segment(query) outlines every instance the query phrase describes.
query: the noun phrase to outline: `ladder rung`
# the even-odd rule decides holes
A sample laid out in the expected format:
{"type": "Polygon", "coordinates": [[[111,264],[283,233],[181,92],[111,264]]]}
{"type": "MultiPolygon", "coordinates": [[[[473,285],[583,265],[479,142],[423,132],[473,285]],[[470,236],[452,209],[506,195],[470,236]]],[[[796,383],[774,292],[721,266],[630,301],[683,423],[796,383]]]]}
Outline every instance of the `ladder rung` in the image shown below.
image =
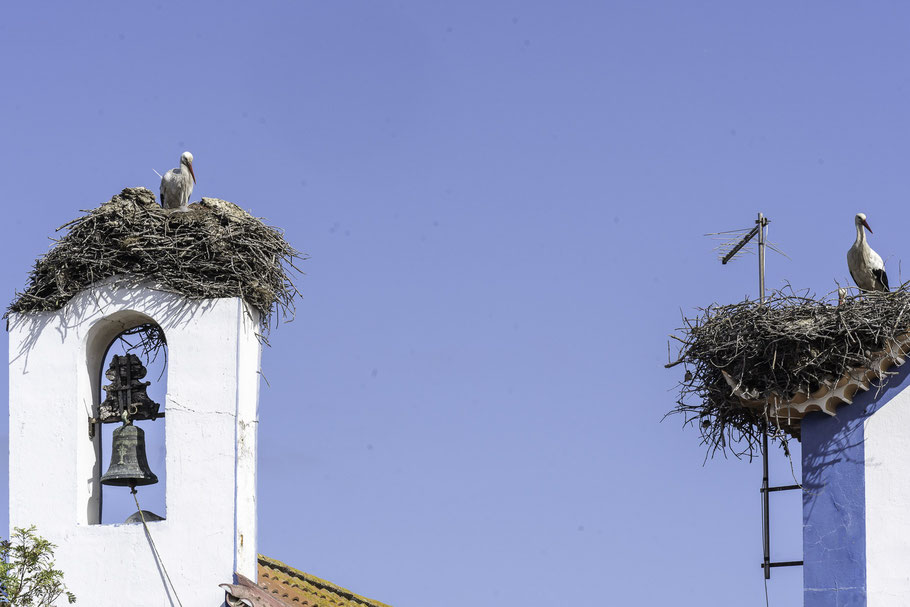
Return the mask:
{"type": "MultiPolygon", "coordinates": [[[[767,564],[768,566],[773,567],[798,566],[802,566],[804,561],[787,561],[785,562],[772,562],[767,564]]],[[[763,568],[766,566],[763,562],[760,566],[763,568]]]]}
{"type": "Polygon", "coordinates": [[[766,491],[771,492],[791,490],[802,489],[801,485],[789,485],[785,486],[769,487],[767,489],[763,488],[760,488],[760,492],[764,493],[766,491]]]}

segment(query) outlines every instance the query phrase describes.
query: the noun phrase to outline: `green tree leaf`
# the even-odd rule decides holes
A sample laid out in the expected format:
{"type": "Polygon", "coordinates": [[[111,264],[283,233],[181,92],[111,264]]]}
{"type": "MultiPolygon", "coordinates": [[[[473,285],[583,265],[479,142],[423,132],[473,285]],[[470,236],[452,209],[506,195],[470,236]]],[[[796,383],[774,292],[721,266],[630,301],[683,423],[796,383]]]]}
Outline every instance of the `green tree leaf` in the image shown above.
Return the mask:
{"type": "Polygon", "coordinates": [[[55,545],[37,534],[35,525],[28,528],[15,527],[10,539],[0,542],[0,606],[23,607],[51,607],[60,596],[65,594],[70,604],[77,602],[75,595],[67,590],[63,582],[63,572],[56,569],[53,557],[55,545]]]}

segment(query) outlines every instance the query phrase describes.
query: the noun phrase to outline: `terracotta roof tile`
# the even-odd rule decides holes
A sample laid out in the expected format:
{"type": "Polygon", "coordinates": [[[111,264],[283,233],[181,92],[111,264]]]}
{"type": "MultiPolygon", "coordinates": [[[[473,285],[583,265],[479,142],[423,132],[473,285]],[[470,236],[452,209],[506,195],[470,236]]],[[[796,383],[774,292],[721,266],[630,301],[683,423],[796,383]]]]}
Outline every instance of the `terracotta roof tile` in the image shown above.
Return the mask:
{"type": "Polygon", "coordinates": [[[383,603],[357,595],[350,591],[332,583],[295,569],[277,560],[259,555],[258,562],[258,586],[267,592],[271,597],[276,598],[290,606],[323,607],[390,607],[383,603]]]}

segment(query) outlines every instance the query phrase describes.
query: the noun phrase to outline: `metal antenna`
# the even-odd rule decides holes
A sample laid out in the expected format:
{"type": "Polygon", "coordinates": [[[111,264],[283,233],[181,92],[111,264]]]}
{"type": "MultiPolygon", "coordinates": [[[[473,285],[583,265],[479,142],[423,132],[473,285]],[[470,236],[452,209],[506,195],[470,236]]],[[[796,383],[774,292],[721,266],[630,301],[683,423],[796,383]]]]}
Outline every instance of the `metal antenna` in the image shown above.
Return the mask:
{"type": "MultiPolygon", "coordinates": [[[[757,226],[750,231],[738,242],[734,246],[727,254],[723,256],[721,260],[724,265],[728,263],[759,231],[759,226],[757,226]]],[[[760,247],[762,243],[760,237],[760,247]]],[[[761,213],[758,214],[761,218],[761,213]]]]}
{"type": "MultiPolygon", "coordinates": [[[[762,497],[763,558],[763,567],[765,580],[770,579],[770,525],[769,504],[768,423],[766,418],[762,441],[762,458],[763,474],[761,491],[762,497]]],[[[756,222],[758,230],[759,284],[760,304],[764,306],[765,300],[765,234],[768,221],[759,211],[756,222]]]]}
{"type": "MultiPolygon", "coordinates": [[[[764,303],[765,295],[764,279],[765,267],[766,227],[770,221],[762,213],[758,213],[755,227],[748,231],[739,241],[734,244],[729,240],[718,248],[724,250],[732,243],[732,247],[721,257],[721,262],[725,265],[737,255],[756,235],[758,236],[759,278],[759,283],[760,303],[764,303]]],[[[711,236],[725,236],[725,235],[742,233],[742,230],[735,230],[731,231],[707,234],[711,236]]]]}
{"type": "Polygon", "coordinates": [[[760,303],[764,304],[765,298],[765,239],[768,220],[759,212],[756,222],[758,230],[759,272],[759,281],[760,303]]]}
{"type": "MultiPolygon", "coordinates": [[[[760,305],[765,305],[765,256],[767,247],[784,254],[766,240],[767,225],[771,221],[759,212],[754,227],[749,230],[737,230],[708,234],[711,236],[720,237],[726,241],[718,248],[724,253],[720,260],[724,265],[737,256],[752,239],[758,236],[758,254],[759,300],[760,305]],[[742,238],[735,242],[729,236],[744,234],[742,238]]],[[[765,580],[770,579],[770,567],[803,565],[803,561],[770,562],[770,512],[769,496],[770,492],[788,490],[801,489],[801,485],[792,485],[777,487],[771,487],[769,483],[769,472],[768,421],[766,420],[762,440],[762,468],[763,472],[762,483],[760,491],[762,496],[762,523],[763,557],[762,566],[765,580]]]]}

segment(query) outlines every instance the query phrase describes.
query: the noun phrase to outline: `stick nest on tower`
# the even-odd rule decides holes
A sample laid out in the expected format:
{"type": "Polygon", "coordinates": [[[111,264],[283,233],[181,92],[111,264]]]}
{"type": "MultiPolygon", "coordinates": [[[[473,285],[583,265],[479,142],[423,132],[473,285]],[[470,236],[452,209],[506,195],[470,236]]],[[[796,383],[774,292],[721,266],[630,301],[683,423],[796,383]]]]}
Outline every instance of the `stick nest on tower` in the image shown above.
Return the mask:
{"type": "Polygon", "coordinates": [[[299,293],[290,276],[292,272],[301,273],[294,263],[307,258],[289,245],[279,229],[268,226],[233,203],[213,198],[203,198],[183,212],[163,209],[157,204],[153,193],[145,188],[127,188],[107,202],[59,228],[68,231],[45,256],[36,261],[25,290],[17,293],[6,314],[59,310],[78,293],[105,279],[117,277],[150,282],[160,289],[182,295],[190,299],[241,297],[261,313],[263,329],[267,330],[275,316],[293,317],[295,298],[299,293]]]}
{"type": "MultiPolygon", "coordinates": [[[[697,424],[710,457],[719,450],[739,456],[760,453],[762,435],[767,428],[771,437],[787,451],[787,436],[798,436],[798,424],[789,426],[773,416],[767,404],[763,407],[745,406],[742,395],[748,395],[751,402],[787,402],[799,395],[810,395],[837,382],[856,369],[870,368],[897,342],[905,343],[910,327],[910,294],[905,285],[896,291],[846,297],[840,305],[834,300],[786,292],[773,292],[763,305],[751,300],[729,305],[712,305],[698,310],[673,337],[680,345],[678,359],[666,366],[684,365],[685,373],[680,385],[677,405],[669,414],[683,414],[685,424],[697,424]]],[[[877,374],[879,390],[887,381],[889,373],[877,374]]]]}

